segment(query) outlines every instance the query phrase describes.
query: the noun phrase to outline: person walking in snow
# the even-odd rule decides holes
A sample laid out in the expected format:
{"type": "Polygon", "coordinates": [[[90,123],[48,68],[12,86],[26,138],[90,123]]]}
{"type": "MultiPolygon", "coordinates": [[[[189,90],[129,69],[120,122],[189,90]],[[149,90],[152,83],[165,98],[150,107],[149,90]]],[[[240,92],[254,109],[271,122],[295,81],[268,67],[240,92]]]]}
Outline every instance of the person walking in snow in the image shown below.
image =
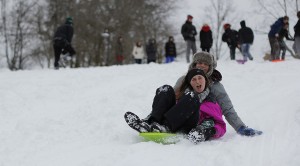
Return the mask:
{"type": "Polygon", "coordinates": [[[126,112],[124,116],[126,121],[130,127],[140,132],[181,132],[187,134],[187,138],[195,144],[201,142],[205,141],[211,138],[220,138],[226,133],[226,125],[222,117],[221,108],[217,103],[215,97],[210,92],[208,87],[209,81],[204,72],[200,69],[193,69],[188,72],[183,81],[180,88],[180,93],[176,96],[173,88],[169,85],[165,85],[160,87],[156,90],[156,94],[153,101],[151,114],[147,118],[146,120],[140,120],[138,116],[131,112],[126,112]]]}
{"type": "Polygon", "coordinates": [[[187,63],[190,63],[190,51],[192,48],[193,56],[197,51],[197,50],[195,42],[195,37],[197,34],[197,32],[195,26],[192,24],[193,16],[189,15],[188,14],[186,22],[183,24],[181,29],[181,33],[186,43],[186,48],[187,46],[186,53],[186,57],[187,63]]]}
{"type": "Polygon", "coordinates": [[[231,25],[227,23],[223,25],[223,27],[225,31],[224,32],[222,36],[222,41],[227,43],[228,46],[230,50],[230,56],[231,60],[235,60],[235,57],[236,49],[238,46],[238,32],[235,30],[231,29],[231,25]]]}
{"type": "Polygon", "coordinates": [[[166,62],[164,63],[168,63],[173,62],[177,55],[176,48],[176,43],[175,45],[173,36],[169,36],[168,42],[165,45],[165,52],[166,62]]]}
{"type": "Polygon", "coordinates": [[[300,10],[299,12],[298,10],[297,15],[298,20],[295,26],[294,27],[294,33],[295,31],[294,37],[294,41],[295,39],[293,46],[293,48],[295,52],[297,58],[300,58],[300,10]]]}
{"type": "Polygon", "coordinates": [[[152,62],[156,63],[154,62],[156,62],[157,54],[157,47],[156,40],[152,38],[148,40],[148,44],[146,46],[147,62],[148,64],[152,62]]]}
{"type": "Polygon", "coordinates": [[[55,56],[54,65],[55,69],[59,69],[59,66],[60,56],[62,53],[65,54],[69,53],[69,56],[72,57],[76,53],[74,49],[71,44],[73,36],[74,31],[73,26],[73,20],[71,17],[67,17],[64,24],[58,27],[55,33],[54,32],[53,45],[55,56]]]}
{"type": "Polygon", "coordinates": [[[124,56],[123,40],[122,36],[119,36],[116,44],[116,48],[115,52],[116,58],[116,63],[117,65],[121,65],[123,64],[124,56]]]}
{"type": "Polygon", "coordinates": [[[248,57],[251,60],[253,60],[253,58],[249,51],[252,44],[254,40],[254,36],[253,32],[251,28],[247,27],[245,22],[244,20],[240,22],[241,28],[238,32],[240,48],[244,58],[244,62],[245,60],[246,62],[248,57]]]}
{"type": "MultiPolygon", "coordinates": [[[[290,38],[288,30],[289,26],[289,23],[285,23],[283,27],[279,32],[278,40],[280,48],[280,52],[282,52],[281,56],[281,60],[285,60],[285,55],[286,51],[288,48],[284,40],[285,37],[287,40],[294,41],[294,39],[292,38],[290,38]]],[[[280,56],[280,53],[279,54],[280,56]]]]}
{"type": "Polygon", "coordinates": [[[283,28],[284,24],[288,23],[289,19],[288,15],[283,17],[279,18],[275,23],[271,25],[271,28],[268,34],[269,41],[271,49],[271,61],[274,60],[279,59],[280,53],[280,47],[278,39],[280,30],[283,28]]]}
{"type": "MultiPolygon", "coordinates": [[[[222,113],[225,117],[227,121],[235,130],[239,134],[246,136],[252,136],[257,134],[261,134],[263,132],[255,130],[246,126],[238,115],[234,108],[232,103],[224,87],[220,81],[222,80],[222,76],[220,72],[216,70],[217,64],[212,54],[205,52],[198,52],[193,56],[193,60],[191,64],[189,66],[189,70],[196,68],[199,68],[203,70],[206,74],[208,78],[210,83],[209,85],[210,93],[212,93],[215,97],[216,95],[216,101],[221,107],[222,113]]],[[[180,87],[182,83],[184,80],[185,76],[181,76],[177,81],[174,87],[175,93],[175,94],[179,94],[180,92],[180,87]]]]}
{"type": "Polygon", "coordinates": [[[208,24],[204,24],[201,29],[199,35],[200,43],[200,47],[202,50],[203,51],[210,52],[211,46],[212,48],[213,41],[212,32],[208,24]]]}
{"type": "Polygon", "coordinates": [[[142,62],[142,60],[145,56],[144,49],[140,41],[136,42],[136,43],[133,48],[132,55],[134,59],[136,64],[141,64],[142,62]]]}

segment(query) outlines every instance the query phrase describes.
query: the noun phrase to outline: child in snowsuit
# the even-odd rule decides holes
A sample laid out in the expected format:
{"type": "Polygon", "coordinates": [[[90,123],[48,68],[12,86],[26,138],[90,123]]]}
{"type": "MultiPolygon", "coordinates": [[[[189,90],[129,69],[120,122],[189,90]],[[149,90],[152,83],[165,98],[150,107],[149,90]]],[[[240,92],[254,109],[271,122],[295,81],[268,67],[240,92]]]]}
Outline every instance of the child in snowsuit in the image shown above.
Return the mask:
{"type": "Polygon", "coordinates": [[[213,95],[211,95],[208,86],[209,84],[208,79],[205,74],[201,69],[192,69],[187,74],[183,83],[182,82],[180,93],[176,96],[173,88],[169,85],[165,85],[157,89],[153,102],[151,114],[144,120],[140,120],[138,116],[130,112],[125,113],[125,119],[129,126],[139,132],[181,132],[187,134],[187,138],[193,142],[196,143],[202,142],[211,138],[218,138],[224,135],[226,128],[225,122],[223,121],[220,107],[216,102],[213,95]]]}

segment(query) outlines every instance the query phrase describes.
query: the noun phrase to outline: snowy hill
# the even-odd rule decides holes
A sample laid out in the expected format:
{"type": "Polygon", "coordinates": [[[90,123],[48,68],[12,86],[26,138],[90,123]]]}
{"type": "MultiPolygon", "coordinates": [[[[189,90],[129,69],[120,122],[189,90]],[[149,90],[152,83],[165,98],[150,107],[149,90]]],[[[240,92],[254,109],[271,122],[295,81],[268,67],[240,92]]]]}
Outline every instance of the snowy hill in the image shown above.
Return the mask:
{"type": "Polygon", "coordinates": [[[221,139],[202,143],[195,145],[185,140],[173,145],[164,145],[151,142],[142,142],[135,131],[128,127],[123,118],[123,114],[127,111],[132,111],[144,118],[149,113],[156,88],[164,84],[174,85],[176,79],[187,71],[188,65],[182,61],[171,64],[130,65],[80,69],[40,70],[12,72],[0,69],[0,166],[9,166],[122,166],[126,165],[165,166],[199,165],[212,166],[218,165],[227,166],[237,165],[242,166],[280,166],[284,165],[295,166],[300,165],[299,141],[300,137],[300,80],[299,73],[300,69],[299,60],[288,59],[287,61],[278,63],[264,62],[258,60],[241,65],[231,61],[218,61],[218,68],[223,74],[223,83],[239,115],[248,126],[264,131],[263,135],[256,137],[244,137],[237,134],[229,124],[227,124],[227,133],[221,139]]]}

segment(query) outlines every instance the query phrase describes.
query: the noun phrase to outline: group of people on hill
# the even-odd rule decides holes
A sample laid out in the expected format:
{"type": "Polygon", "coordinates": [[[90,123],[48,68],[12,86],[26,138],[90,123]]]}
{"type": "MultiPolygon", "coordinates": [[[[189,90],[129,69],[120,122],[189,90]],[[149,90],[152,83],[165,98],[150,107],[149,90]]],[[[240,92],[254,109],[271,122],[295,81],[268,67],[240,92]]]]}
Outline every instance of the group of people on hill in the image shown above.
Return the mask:
{"type": "MultiPolygon", "coordinates": [[[[244,20],[240,22],[242,28],[238,31],[231,29],[231,25],[228,23],[224,24],[223,29],[224,27],[224,32],[222,36],[222,41],[227,43],[230,50],[230,56],[231,60],[235,60],[235,56],[236,48],[240,49],[244,57],[244,61],[247,61],[247,59],[253,60],[253,58],[251,54],[250,53],[250,47],[254,40],[254,34],[251,28],[247,27],[245,22],[244,20]]],[[[195,36],[197,35],[197,31],[195,27],[192,23],[193,19],[193,16],[189,15],[188,14],[186,22],[183,25],[181,29],[181,33],[186,43],[186,59],[189,64],[190,60],[190,51],[191,49],[194,55],[197,51],[196,42],[195,36]]],[[[199,35],[200,47],[203,51],[210,52],[210,50],[213,44],[213,39],[212,32],[208,24],[204,24],[201,28],[199,35]]]]}
{"type": "MultiPolygon", "coordinates": [[[[168,85],[164,85],[158,88],[154,97],[152,106],[152,110],[148,117],[141,119],[132,112],[126,112],[124,116],[129,126],[139,132],[173,132],[186,134],[188,139],[195,143],[201,142],[222,137],[226,131],[226,124],[222,116],[224,115],[229,124],[240,134],[246,136],[253,136],[257,134],[261,134],[261,132],[248,127],[244,123],[237,114],[226,91],[221,83],[222,75],[216,68],[218,64],[213,55],[209,53],[212,43],[212,37],[210,41],[206,39],[209,44],[202,43],[201,47],[203,51],[194,54],[192,61],[189,66],[188,73],[178,79],[174,87],[168,85]]],[[[67,18],[65,24],[59,27],[55,35],[53,44],[55,52],[55,67],[59,67],[58,64],[60,54],[68,52],[70,56],[74,55],[75,51],[71,45],[73,30],[72,26],[73,22],[71,18],[67,18]]],[[[176,57],[176,48],[174,42],[174,38],[171,36],[165,45],[166,55],[166,61],[170,62],[174,60],[174,54],[176,57]]],[[[156,40],[150,39],[145,49],[149,54],[148,63],[153,62],[156,46],[156,40]]],[[[190,42],[197,33],[190,27],[186,27],[192,29],[192,34],[184,33],[187,44],[191,48],[195,47],[194,43],[190,42]]],[[[141,43],[137,41],[136,46],[133,50],[133,54],[138,54],[144,51],[141,47],[141,43]]],[[[122,59],[123,48],[119,47],[118,50],[117,58],[122,59]]],[[[203,32],[208,32],[210,29],[207,24],[202,26],[203,32]]],[[[140,63],[141,59],[136,56],[135,59],[136,63],[140,63]]],[[[122,43],[122,37],[117,40],[122,43]]],[[[240,25],[245,25],[242,21],[240,25]]]]}
{"type": "MultiPolygon", "coordinates": [[[[135,62],[135,63],[140,64],[141,64],[143,59],[145,58],[147,59],[147,63],[156,62],[158,54],[158,50],[156,41],[154,38],[150,38],[152,39],[149,39],[145,49],[144,48],[141,42],[142,41],[137,41],[134,46],[133,48],[132,55],[135,62]]],[[[169,63],[174,61],[177,55],[176,46],[175,41],[174,43],[174,38],[173,36],[169,36],[169,38],[165,45],[164,50],[165,48],[165,63],[169,63]]]]}
{"type": "Polygon", "coordinates": [[[271,48],[270,60],[284,60],[286,51],[287,50],[296,58],[300,59],[300,10],[297,14],[298,21],[294,27],[294,38],[290,35],[288,30],[289,28],[289,17],[287,16],[281,17],[274,22],[271,26],[271,28],[268,34],[268,36],[271,48]],[[287,46],[284,40],[285,37],[288,40],[294,41],[293,48],[295,55],[293,53],[287,46]],[[280,52],[282,52],[281,57],[280,56],[280,52]]]}

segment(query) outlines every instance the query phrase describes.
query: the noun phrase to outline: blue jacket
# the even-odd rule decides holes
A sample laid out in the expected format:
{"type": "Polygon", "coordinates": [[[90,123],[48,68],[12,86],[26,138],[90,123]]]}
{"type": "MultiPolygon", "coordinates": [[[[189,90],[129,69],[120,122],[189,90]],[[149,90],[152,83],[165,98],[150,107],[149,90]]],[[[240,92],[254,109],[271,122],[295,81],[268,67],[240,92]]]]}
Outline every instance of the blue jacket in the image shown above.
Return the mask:
{"type": "Polygon", "coordinates": [[[278,33],[279,33],[279,32],[282,28],[284,26],[283,17],[282,17],[278,19],[275,23],[271,25],[271,29],[268,35],[268,37],[275,37],[275,34],[278,33]]]}

